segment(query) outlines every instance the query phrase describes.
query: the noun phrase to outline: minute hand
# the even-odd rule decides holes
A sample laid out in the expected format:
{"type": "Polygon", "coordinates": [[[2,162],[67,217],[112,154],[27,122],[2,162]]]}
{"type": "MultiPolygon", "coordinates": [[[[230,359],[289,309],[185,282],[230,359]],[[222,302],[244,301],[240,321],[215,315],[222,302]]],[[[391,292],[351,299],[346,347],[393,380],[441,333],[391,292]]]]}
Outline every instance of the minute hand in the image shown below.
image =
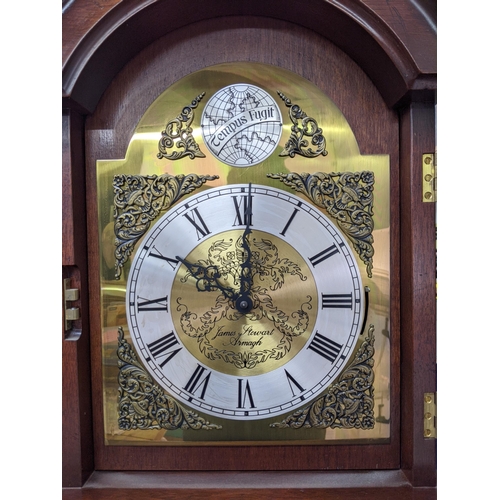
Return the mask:
{"type": "Polygon", "coordinates": [[[249,236],[252,231],[250,228],[252,213],[251,188],[251,184],[249,184],[248,195],[245,212],[246,226],[245,230],[242,236],[242,248],[246,256],[240,267],[240,291],[238,299],[236,301],[236,306],[239,312],[243,313],[247,313],[253,308],[253,304],[250,295],[252,283],[252,277],[251,260],[252,256],[249,243],[249,236]]]}
{"type": "Polygon", "coordinates": [[[248,241],[248,237],[252,230],[247,226],[243,234],[242,239],[242,247],[246,255],[245,261],[241,264],[240,277],[240,296],[244,295],[247,296],[250,292],[252,283],[251,268],[251,252],[250,247],[248,241]]]}

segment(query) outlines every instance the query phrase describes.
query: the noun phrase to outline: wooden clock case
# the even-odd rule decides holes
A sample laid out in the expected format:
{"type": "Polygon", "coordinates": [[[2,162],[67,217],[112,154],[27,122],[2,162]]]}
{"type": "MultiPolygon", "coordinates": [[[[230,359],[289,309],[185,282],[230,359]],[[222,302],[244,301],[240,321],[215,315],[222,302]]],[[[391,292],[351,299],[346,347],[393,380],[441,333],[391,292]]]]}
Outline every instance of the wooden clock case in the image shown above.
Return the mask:
{"type": "Polygon", "coordinates": [[[436,497],[436,440],[423,435],[424,394],[436,392],[436,311],[435,204],[422,201],[422,156],[435,150],[436,35],[436,5],[432,0],[365,0],[284,0],[236,2],[229,0],[197,1],[183,4],[169,0],[109,0],[98,4],[89,0],[63,1],[63,277],[81,292],[73,305],[80,309],[81,319],[75,321],[73,334],[63,334],[63,499],[90,498],[168,498],[188,495],[193,498],[315,498],[428,499],[436,497]],[[110,158],[122,158],[137,122],[151,102],[171,83],[202,67],[235,60],[272,64],[298,73],[325,90],[345,114],[357,138],[362,154],[391,154],[392,277],[392,323],[397,344],[391,364],[394,369],[391,444],[367,446],[362,454],[351,445],[337,448],[349,465],[344,471],[335,457],[324,457],[320,449],[249,449],[249,466],[241,468],[235,459],[242,450],[237,448],[222,455],[209,446],[195,456],[180,448],[177,461],[160,457],[159,449],[146,448],[117,460],[103,447],[99,425],[102,410],[94,392],[99,380],[99,347],[91,336],[99,317],[95,297],[96,238],[91,234],[96,208],[91,164],[108,146],[110,158]],[[374,136],[360,118],[368,113],[384,123],[380,137],[374,136]],[[275,464],[286,454],[292,466],[275,464]]]}

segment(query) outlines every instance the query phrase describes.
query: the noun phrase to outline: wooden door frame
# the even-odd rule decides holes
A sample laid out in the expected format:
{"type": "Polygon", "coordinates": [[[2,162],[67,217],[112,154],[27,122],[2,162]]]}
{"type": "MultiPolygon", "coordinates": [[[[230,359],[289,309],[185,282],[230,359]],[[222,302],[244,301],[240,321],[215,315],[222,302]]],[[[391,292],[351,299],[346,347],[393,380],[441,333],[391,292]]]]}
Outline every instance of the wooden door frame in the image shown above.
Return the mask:
{"type": "MultiPolygon", "coordinates": [[[[63,480],[64,491],[65,498],[96,498],[89,493],[121,487],[128,481],[141,482],[149,497],[156,490],[155,498],[168,498],[161,484],[185,484],[184,476],[174,473],[109,473],[94,470],[93,460],[89,330],[85,196],[84,124],[86,115],[91,114],[102,94],[124,64],[158,38],[186,24],[225,15],[249,15],[281,19],[310,29],[330,40],[355,61],[373,81],[388,106],[397,110],[400,116],[400,148],[401,232],[401,293],[401,471],[296,473],[287,479],[287,473],[199,473],[190,475],[191,486],[208,488],[219,499],[221,492],[255,495],[255,480],[263,489],[273,487],[275,498],[306,487],[311,498],[325,498],[325,492],[343,492],[343,498],[356,498],[355,492],[370,492],[373,498],[403,498],[415,489],[424,498],[434,498],[436,481],[436,441],[423,438],[422,428],[423,393],[436,391],[435,342],[436,307],[435,300],[435,205],[421,200],[421,170],[422,154],[434,151],[435,132],[434,105],[436,86],[436,35],[433,23],[433,2],[400,0],[388,4],[380,0],[313,0],[298,2],[290,0],[239,2],[220,0],[209,2],[194,0],[188,6],[169,0],[112,0],[99,10],[91,0],[76,0],[63,3],[63,275],[81,290],[81,335],[78,341],[64,340],[63,345],[63,480]]],[[[133,498],[141,498],[139,490],[135,489],[133,498]]]]}

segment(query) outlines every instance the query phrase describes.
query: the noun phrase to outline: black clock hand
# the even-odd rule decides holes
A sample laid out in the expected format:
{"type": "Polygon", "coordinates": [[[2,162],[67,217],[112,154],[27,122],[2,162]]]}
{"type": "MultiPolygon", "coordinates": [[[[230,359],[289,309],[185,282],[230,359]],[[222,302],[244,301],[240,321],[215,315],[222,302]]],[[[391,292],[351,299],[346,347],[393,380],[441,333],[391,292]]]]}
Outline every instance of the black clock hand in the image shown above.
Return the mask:
{"type": "Polygon", "coordinates": [[[212,265],[204,267],[198,264],[193,264],[178,256],[175,258],[182,263],[196,280],[196,286],[199,291],[213,291],[218,290],[222,292],[225,297],[231,300],[235,300],[237,297],[236,293],[231,289],[220,284],[218,280],[221,276],[217,267],[212,265]]]}
{"type": "Polygon", "coordinates": [[[253,305],[250,294],[252,284],[251,253],[249,242],[249,236],[252,231],[250,229],[252,214],[251,182],[249,185],[248,192],[247,201],[245,209],[245,215],[246,227],[242,237],[242,247],[245,255],[245,259],[240,268],[240,292],[236,302],[236,308],[241,313],[246,313],[253,309],[253,305]]]}

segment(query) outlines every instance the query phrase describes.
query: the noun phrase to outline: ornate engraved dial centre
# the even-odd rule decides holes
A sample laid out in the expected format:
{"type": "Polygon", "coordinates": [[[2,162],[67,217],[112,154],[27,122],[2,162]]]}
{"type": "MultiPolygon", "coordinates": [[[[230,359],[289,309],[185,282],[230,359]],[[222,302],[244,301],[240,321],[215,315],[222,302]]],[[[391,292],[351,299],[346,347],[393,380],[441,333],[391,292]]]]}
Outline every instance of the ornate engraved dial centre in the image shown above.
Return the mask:
{"type": "MultiPolygon", "coordinates": [[[[290,244],[268,233],[253,230],[249,236],[251,289],[248,295],[239,298],[241,267],[246,258],[242,242],[242,231],[227,231],[204,240],[184,259],[198,267],[188,269],[184,266],[179,267],[172,289],[171,310],[174,323],[180,326],[179,337],[188,350],[201,362],[214,369],[227,374],[249,376],[268,372],[287,363],[305,346],[316,322],[318,303],[316,283],[310,269],[304,260],[290,244]],[[201,267],[212,270],[211,276],[218,274],[217,283],[212,282],[213,289],[208,293],[202,293],[193,284],[197,278],[196,273],[201,267]]],[[[203,275],[207,286],[211,278],[203,275]]]]}

